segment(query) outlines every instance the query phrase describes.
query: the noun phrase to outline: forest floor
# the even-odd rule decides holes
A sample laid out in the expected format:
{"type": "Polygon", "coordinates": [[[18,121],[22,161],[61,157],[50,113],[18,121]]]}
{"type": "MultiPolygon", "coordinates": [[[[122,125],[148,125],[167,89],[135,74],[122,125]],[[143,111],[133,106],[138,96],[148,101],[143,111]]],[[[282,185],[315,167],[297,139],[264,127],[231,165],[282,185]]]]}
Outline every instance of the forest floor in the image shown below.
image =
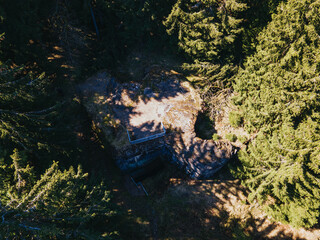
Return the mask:
{"type": "Polygon", "coordinates": [[[167,234],[171,232],[176,233],[177,238],[183,236],[193,239],[227,239],[230,237],[236,239],[316,239],[320,239],[320,230],[316,230],[295,229],[288,225],[277,222],[274,222],[261,211],[261,207],[256,204],[249,204],[246,196],[248,191],[241,186],[238,180],[218,179],[214,180],[196,181],[194,180],[182,181],[178,179],[171,179],[172,184],[168,189],[160,201],[165,201],[169,196],[178,199],[183,199],[184,208],[177,210],[171,218],[168,218],[171,223],[184,219],[183,224],[175,225],[174,229],[169,223],[163,232],[167,234]],[[216,238],[217,234],[225,234],[227,238],[216,238]],[[185,209],[188,213],[182,213],[185,209]]]}

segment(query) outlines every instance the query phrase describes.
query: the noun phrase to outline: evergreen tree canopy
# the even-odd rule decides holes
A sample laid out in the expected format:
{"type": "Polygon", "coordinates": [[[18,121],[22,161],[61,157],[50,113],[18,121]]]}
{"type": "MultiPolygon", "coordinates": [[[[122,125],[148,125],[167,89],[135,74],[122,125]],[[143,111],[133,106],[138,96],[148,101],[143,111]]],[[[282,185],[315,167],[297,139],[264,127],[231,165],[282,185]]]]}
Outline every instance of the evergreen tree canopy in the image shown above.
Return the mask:
{"type": "Polygon", "coordinates": [[[215,62],[222,60],[228,59],[230,50],[233,49],[234,43],[237,37],[243,30],[240,26],[242,19],[238,18],[239,13],[246,9],[246,4],[240,2],[235,0],[220,1],[216,0],[208,0],[204,1],[194,0],[178,0],[164,23],[167,28],[168,34],[176,34],[179,41],[178,43],[180,48],[189,56],[194,60],[202,61],[215,62]]]}
{"type": "Polygon", "coordinates": [[[9,147],[11,143],[17,145],[25,150],[39,149],[48,147],[47,140],[48,133],[54,132],[54,126],[52,126],[52,120],[57,108],[59,104],[55,103],[54,96],[48,92],[50,84],[49,80],[45,78],[43,74],[35,78],[32,73],[27,73],[24,67],[9,67],[4,64],[0,64],[0,86],[1,90],[0,95],[0,145],[9,147]]]}
{"type": "Polygon", "coordinates": [[[242,50],[237,54],[241,54],[241,60],[248,56],[254,53],[255,48],[257,44],[257,38],[259,34],[267,25],[271,20],[272,14],[276,12],[277,7],[281,0],[246,0],[248,8],[243,14],[244,22],[243,26],[244,30],[241,40],[242,42],[242,50]]]}
{"type": "Polygon", "coordinates": [[[235,102],[243,112],[246,128],[258,135],[246,149],[240,152],[239,157],[243,165],[238,175],[244,179],[247,186],[252,190],[251,197],[268,204],[269,210],[276,219],[289,222],[295,226],[309,227],[315,225],[319,216],[320,196],[320,49],[320,0],[293,0],[278,5],[278,10],[267,27],[259,35],[256,53],[247,60],[243,69],[238,73],[234,86],[236,93],[235,102]]]}
{"type": "Polygon", "coordinates": [[[108,0],[98,0],[94,1],[82,0],[80,5],[78,0],[73,0],[66,3],[72,10],[76,9],[77,16],[77,20],[80,20],[83,25],[88,25],[92,31],[95,31],[90,9],[91,5],[99,31],[99,41],[95,42],[96,51],[95,56],[98,60],[94,63],[99,68],[105,68],[106,65],[113,68],[117,68],[119,62],[125,57],[127,53],[133,49],[139,48],[158,49],[156,50],[168,49],[169,37],[166,33],[165,28],[162,23],[163,19],[169,14],[173,3],[169,0],[164,0],[160,1],[154,0],[137,1],[127,0],[120,0],[116,1],[108,0]],[[89,7],[89,1],[91,4],[89,7]]]}
{"type": "Polygon", "coordinates": [[[45,60],[44,47],[40,45],[43,44],[43,28],[50,12],[54,8],[53,2],[49,2],[41,0],[20,1],[18,0],[0,0],[0,32],[5,34],[5,38],[0,47],[1,54],[0,59],[3,60],[12,59],[15,63],[22,64],[32,64],[35,62],[40,63],[45,60]]]}
{"type": "MultiPolygon", "coordinates": [[[[225,96],[232,93],[232,80],[235,93],[234,102],[240,110],[230,123],[235,127],[243,123],[253,137],[248,146],[240,151],[239,158],[242,164],[235,173],[251,191],[250,200],[257,199],[274,218],[296,226],[311,227],[318,223],[320,212],[320,14],[320,0],[175,0],[142,0],[82,0],[56,1],[28,0],[0,0],[0,239],[115,239],[120,236],[113,230],[122,224],[110,201],[110,195],[103,181],[107,179],[101,176],[94,180],[79,168],[73,168],[95,152],[98,136],[90,124],[87,113],[79,112],[80,108],[72,107],[75,102],[82,104],[75,90],[76,81],[86,78],[89,72],[107,68],[113,72],[127,72],[138,62],[146,71],[153,72],[152,63],[145,64],[142,57],[119,65],[129,51],[137,48],[143,56],[146,51],[171,49],[170,43],[174,43],[186,57],[184,68],[197,73],[202,92],[207,104],[212,106],[225,96]],[[95,38],[92,12],[101,35],[95,38]],[[238,68],[242,59],[246,59],[242,70],[238,68]],[[59,166],[51,159],[60,159],[59,166]],[[72,61],[74,55],[80,60],[72,61]]],[[[98,153],[87,166],[91,173],[105,174],[104,170],[97,169],[105,159],[98,153]]],[[[152,206],[152,214],[144,219],[134,219],[140,224],[153,226],[154,215],[152,206]]],[[[173,66],[169,62],[155,59],[162,66],[173,66]]],[[[143,78],[143,85],[154,84],[147,82],[148,78],[143,78]]],[[[110,180],[117,185],[118,178],[110,180]]],[[[122,193],[116,198],[122,200],[122,193]]],[[[124,200],[130,199],[125,193],[124,200]]],[[[122,207],[129,206],[123,201],[122,207]]],[[[209,111],[214,114],[214,106],[209,111]]]]}
{"type": "Polygon", "coordinates": [[[247,8],[245,3],[235,0],[228,0],[224,1],[212,0],[201,1],[197,0],[178,0],[173,7],[171,12],[164,23],[167,29],[167,33],[176,37],[180,48],[194,63],[184,64],[184,68],[200,75],[204,76],[204,80],[198,83],[203,88],[204,94],[209,96],[209,100],[212,93],[230,86],[230,79],[238,69],[233,65],[236,46],[236,41],[243,30],[241,24],[243,20],[239,15],[247,8]]]}
{"type": "MultiPolygon", "coordinates": [[[[64,171],[59,170],[57,161],[53,163],[37,181],[33,171],[28,166],[22,167],[23,154],[16,150],[12,156],[12,165],[6,167],[7,174],[12,175],[10,181],[7,182],[6,191],[0,191],[0,214],[2,218],[0,222],[0,238],[4,239],[113,239],[118,238],[117,233],[113,231],[110,221],[116,213],[111,209],[113,208],[109,202],[110,198],[109,193],[105,188],[103,184],[90,187],[87,183],[87,174],[83,173],[80,167],[76,170],[72,168],[64,171]],[[109,232],[104,231],[108,226],[109,232]]],[[[3,172],[0,172],[1,179],[9,177],[3,175],[3,172]]]]}

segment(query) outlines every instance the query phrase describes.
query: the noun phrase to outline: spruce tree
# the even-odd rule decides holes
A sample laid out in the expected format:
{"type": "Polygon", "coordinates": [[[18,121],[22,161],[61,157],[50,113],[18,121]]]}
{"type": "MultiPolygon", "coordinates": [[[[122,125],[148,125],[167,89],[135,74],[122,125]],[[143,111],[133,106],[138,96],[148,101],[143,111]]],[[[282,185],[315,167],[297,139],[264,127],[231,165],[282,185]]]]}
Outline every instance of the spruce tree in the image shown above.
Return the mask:
{"type": "Polygon", "coordinates": [[[27,67],[22,66],[18,66],[9,62],[6,64],[0,64],[0,147],[12,152],[15,147],[24,150],[27,155],[32,155],[33,159],[37,159],[43,161],[38,166],[41,170],[41,165],[47,167],[48,162],[45,162],[45,158],[50,161],[54,158],[61,158],[71,154],[78,150],[74,144],[74,136],[70,129],[72,125],[68,123],[70,116],[66,116],[67,111],[75,105],[73,100],[63,99],[57,96],[56,92],[52,91],[53,87],[52,81],[46,77],[44,73],[39,75],[31,72],[27,67]]]}
{"type": "Polygon", "coordinates": [[[135,1],[129,0],[121,0],[117,1],[105,0],[87,1],[89,0],[72,0],[63,3],[68,7],[70,13],[76,15],[77,21],[81,22],[81,28],[85,25],[94,32],[96,32],[91,13],[91,9],[94,14],[99,34],[99,41],[94,42],[95,50],[93,54],[94,61],[90,64],[97,69],[105,68],[106,64],[110,68],[115,68],[119,67],[119,62],[127,57],[128,52],[134,49],[144,49],[143,52],[145,52],[147,48],[152,51],[159,51],[167,49],[171,47],[169,43],[169,38],[166,33],[162,21],[170,12],[173,2],[169,0],[164,0],[160,1],[154,0],[135,1]],[[91,4],[89,7],[89,1],[91,4]]]}
{"type": "Polygon", "coordinates": [[[16,183],[15,188],[20,196],[22,189],[26,189],[26,182],[29,182],[29,186],[33,181],[32,180],[32,175],[33,169],[29,165],[27,161],[27,157],[23,151],[19,151],[18,149],[14,149],[14,153],[10,156],[12,160],[12,167],[14,170],[14,180],[16,183]]]}
{"type": "Polygon", "coordinates": [[[76,170],[71,167],[67,170],[61,171],[58,166],[57,162],[53,163],[37,181],[33,171],[27,171],[32,178],[25,178],[23,184],[20,183],[21,179],[16,176],[18,168],[21,172],[21,167],[16,168],[16,161],[21,162],[21,157],[16,149],[12,156],[13,166],[6,167],[14,169],[12,178],[7,187],[8,191],[0,192],[0,214],[2,218],[0,222],[0,239],[14,239],[16,236],[19,239],[67,239],[71,237],[73,239],[117,239],[118,236],[110,222],[116,215],[114,208],[110,203],[110,195],[103,183],[95,186],[91,186],[87,184],[87,174],[82,172],[80,167],[76,170]]]}
{"type": "Polygon", "coordinates": [[[255,54],[247,59],[243,69],[237,75],[234,87],[236,94],[234,101],[244,113],[244,119],[247,130],[255,134],[256,138],[250,143],[247,149],[241,151],[239,156],[242,166],[237,173],[252,191],[250,197],[267,205],[267,209],[276,219],[290,223],[295,226],[310,227],[317,223],[319,215],[320,197],[320,80],[319,76],[320,64],[320,1],[312,0],[291,0],[278,6],[277,13],[273,15],[272,20],[259,36],[255,54]]]}
{"type": "Polygon", "coordinates": [[[178,0],[173,7],[171,12],[164,23],[167,28],[167,34],[175,36],[178,40],[178,44],[180,48],[193,62],[192,64],[185,64],[184,67],[205,76],[207,81],[201,84],[215,87],[215,91],[220,88],[223,88],[229,85],[228,78],[236,71],[233,65],[236,41],[243,30],[241,26],[242,20],[239,14],[246,9],[246,4],[236,0],[228,0],[224,1],[210,0],[203,1],[195,0],[178,0]]]}
{"type": "Polygon", "coordinates": [[[48,91],[49,82],[42,73],[39,77],[34,77],[32,73],[25,73],[24,67],[10,67],[2,63],[0,66],[0,129],[0,144],[4,147],[4,143],[8,147],[12,143],[29,152],[36,148],[46,148],[46,141],[47,131],[44,129],[50,129],[52,117],[59,104],[55,104],[54,99],[51,99],[52,95],[48,91]]]}
{"type": "Polygon", "coordinates": [[[243,13],[244,23],[243,25],[244,31],[241,37],[242,49],[238,53],[242,59],[254,53],[255,48],[257,44],[257,37],[259,34],[267,25],[271,20],[271,16],[276,12],[278,4],[283,1],[279,0],[246,0],[245,2],[247,3],[248,9],[243,13]]]}
{"type": "Polygon", "coordinates": [[[17,0],[0,0],[0,32],[5,34],[5,39],[1,42],[0,51],[2,51],[0,58],[3,61],[10,59],[19,64],[24,64],[37,62],[39,64],[46,62],[45,50],[42,45],[44,41],[43,30],[49,15],[53,12],[54,6],[52,1],[45,4],[40,0],[21,1],[17,0]]]}

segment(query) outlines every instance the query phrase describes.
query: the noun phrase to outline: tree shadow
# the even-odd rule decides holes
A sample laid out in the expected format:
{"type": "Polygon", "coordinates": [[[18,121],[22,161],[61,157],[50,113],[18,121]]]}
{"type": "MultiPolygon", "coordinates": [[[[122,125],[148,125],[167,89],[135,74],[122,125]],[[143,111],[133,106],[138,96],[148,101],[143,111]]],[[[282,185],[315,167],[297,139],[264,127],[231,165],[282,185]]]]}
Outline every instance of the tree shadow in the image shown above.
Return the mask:
{"type": "Polygon", "coordinates": [[[130,83],[118,84],[114,81],[112,82],[107,79],[105,81],[105,86],[102,86],[99,78],[86,84],[86,91],[88,91],[88,87],[92,88],[96,93],[95,81],[98,85],[98,89],[107,89],[107,91],[101,92],[99,93],[110,98],[109,104],[111,107],[114,114],[114,118],[120,121],[122,125],[126,127],[131,132],[135,139],[141,138],[164,131],[161,122],[162,117],[171,109],[173,102],[182,100],[187,96],[188,92],[186,88],[181,85],[181,81],[175,76],[174,78],[170,78],[170,73],[168,76],[161,78],[164,79],[153,83],[153,90],[149,87],[144,87],[138,83],[130,83]],[[112,84],[112,88],[108,86],[112,84]]]}
{"type": "Polygon", "coordinates": [[[200,112],[197,117],[196,123],[195,124],[195,128],[196,136],[202,139],[208,139],[206,140],[212,139],[212,135],[217,132],[216,131],[214,127],[214,121],[210,119],[208,113],[204,112],[200,112]]]}
{"type": "Polygon", "coordinates": [[[199,181],[195,180],[181,181],[173,178],[173,185],[159,202],[158,211],[160,221],[158,226],[160,239],[260,239],[296,239],[301,240],[306,239],[304,235],[286,225],[270,221],[265,215],[253,211],[247,201],[247,190],[240,185],[239,181],[213,180],[199,181]]]}
{"type": "MultiPolygon", "coordinates": [[[[179,132],[179,130],[175,130],[172,134],[170,132],[166,137],[166,145],[173,156],[172,161],[179,164],[193,179],[209,179],[216,178],[218,173],[234,155],[236,153],[236,149],[234,149],[230,143],[222,141],[203,140],[195,136],[195,134],[190,136],[184,136],[182,132],[179,132]]],[[[233,178],[230,175],[229,173],[229,178],[233,178]]]]}

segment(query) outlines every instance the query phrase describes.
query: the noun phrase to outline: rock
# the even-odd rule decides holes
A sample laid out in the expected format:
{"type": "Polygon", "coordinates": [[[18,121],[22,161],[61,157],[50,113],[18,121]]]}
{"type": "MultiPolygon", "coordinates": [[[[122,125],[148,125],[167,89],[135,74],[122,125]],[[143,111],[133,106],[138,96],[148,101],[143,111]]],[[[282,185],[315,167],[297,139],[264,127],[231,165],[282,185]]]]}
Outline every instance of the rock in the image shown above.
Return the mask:
{"type": "Polygon", "coordinates": [[[150,87],[146,87],[143,92],[147,99],[142,96],[140,92],[141,85],[137,83],[117,83],[110,75],[101,73],[95,77],[91,78],[79,87],[84,104],[90,114],[100,127],[109,143],[114,146],[117,165],[125,172],[133,172],[140,169],[161,157],[170,161],[186,171],[193,179],[209,178],[224,166],[236,151],[231,144],[219,141],[205,140],[196,137],[194,127],[198,113],[201,109],[202,102],[199,94],[189,83],[183,81],[176,76],[162,74],[157,81],[156,77],[151,76],[155,94],[150,87]],[[133,145],[129,144],[128,134],[136,139],[144,139],[151,135],[163,133],[162,123],[169,132],[163,137],[133,145]],[[100,87],[108,90],[100,92],[100,87]]]}

